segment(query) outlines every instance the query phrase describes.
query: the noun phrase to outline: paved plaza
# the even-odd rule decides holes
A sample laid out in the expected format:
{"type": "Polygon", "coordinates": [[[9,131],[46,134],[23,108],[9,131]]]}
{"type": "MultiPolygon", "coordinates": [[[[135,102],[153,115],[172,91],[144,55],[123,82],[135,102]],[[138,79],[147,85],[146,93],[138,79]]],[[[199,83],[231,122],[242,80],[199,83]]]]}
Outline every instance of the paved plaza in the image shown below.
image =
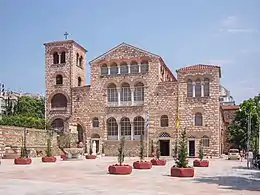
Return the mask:
{"type": "MultiPolygon", "coordinates": [[[[41,163],[39,158],[33,159],[33,165],[13,165],[13,160],[2,160],[2,164],[0,167],[0,194],[3,195],[68,195],[126,195],[165,195],[169,194],[180,195],[212,195],[216,194],[221,195],[234,195],[260,195],[260,171],[244,169],[246,162],[234,161],[230,161],[222,159],[210,159],[210,167],[206,168],[195,168],[195,178],[177,178],[169,177],[170,167],[175,163],[171,158],[167,162],[167,166],[161,167],[154,167],[150,170],[133,170],[133,174],[123,176],[107,174],[107,166],[116,162],[117,157],[103,157],[93,160],[71,161],[63,161],[59,160],[54,164],[45,164],[41,163]]],[[[137,158],[132,158],[126,157],[125,161],[132,164],[137,158]]]]}

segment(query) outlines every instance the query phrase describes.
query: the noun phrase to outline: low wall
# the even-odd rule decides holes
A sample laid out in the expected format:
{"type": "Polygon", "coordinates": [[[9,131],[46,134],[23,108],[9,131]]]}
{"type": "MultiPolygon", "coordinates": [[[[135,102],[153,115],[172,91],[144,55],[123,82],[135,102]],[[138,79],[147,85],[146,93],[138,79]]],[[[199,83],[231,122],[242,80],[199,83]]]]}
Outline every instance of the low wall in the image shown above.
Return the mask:
{"type": "MultiPolygon", "coordinates": [[[[26,128],[27,133],[26,138],[26,146],[30,151],[30,155],[32,156],[36,156],[37,152],[38,152],[42,151],[44,154],[47,145],[47,141],[48,135],[46,131],[42,129],[36,129],[26,128]]],[[[19,151],[22,146],[23,137],[24,133],[24,128],[22,127],[6,126],[0,126],[0,144],[5,146],[6,147],[17,148],[19,151]]],[[[62,152],[58,149],[57,144],[57,136],[58,135],[54,134],[52,143],[53,153],[54,155],[58,155],[62,152]]]]}

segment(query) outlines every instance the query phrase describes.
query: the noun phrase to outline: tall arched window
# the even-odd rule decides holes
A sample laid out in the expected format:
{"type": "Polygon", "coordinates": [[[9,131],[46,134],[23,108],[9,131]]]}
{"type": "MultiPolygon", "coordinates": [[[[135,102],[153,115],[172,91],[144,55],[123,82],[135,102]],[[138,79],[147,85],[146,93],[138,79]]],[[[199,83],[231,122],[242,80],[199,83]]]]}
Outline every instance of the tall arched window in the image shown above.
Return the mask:
{"type": "Polygon", "coordinates": [[[118,138],[118,125],[115,118],[111,117],[112,118],[107,119],[107,132],[108,140],[117,140],[118,138]]]}
{"type": "Polygon", "coordinates": [[[209,147],[209,137],[205,135],[201,138],[202,146],[207,147],[209,147]]]}
{"type": "Polygon", "coordinates": [[[108,102],[118,102],[118,94],[117,89],[115,84],[111,83],[110,85],[109,83],[107,90],[107,94],[108,102]]]}
{"type": "Polygon", "coordinates": [[[166,115],[162,115],[160,120],[161,126],[162,127],[168,127],[169,125],[168,116],[166,115]]]}
{"type": "Polygon", "coordinates": [[[209,84],[209,80],[210,79],[206,78],[204,80],[204,96],[207,97],[210,95],[210,91],[209,93],[210,89],[209,84]]]}
{"type": "Polygon", "coordinates": [[[147,73],[149,70],[148,61],[142,61],[141,64],[141,73],[147,73]]]}
{"type": "Polygon", "coordinates": [[[84,138],[84,131],[82,126],[78,124],[77,126],[78,138],[78,142],[82,142],[83,144],[84,138]]]}
{"type": "Polygon", "coordinates": [[[64,131],[64,121],[62,119],[58,118],[54,120],[53,120],[51,124],[51,126],[54,131],[59,133],[64,131]]]}
{"type": "Polygon", "coordinates": [[[120,122],[121,126],[121,136],[125,136],[126,139],[131,139],[131,124],[129,118],[123,117],[125,118],[122,118],[120,122]]]}
{"type": "Polygon", "coordinates": [[[187,97],[193,97],[193,87],[192,80],[189,79],[187,83],[187,97]]]}
{"type": "Polygon", "coordinates": [[[130,85],[127,83],[123,83],[121,86],[121,100],[122,102],[126,102],[131,101],[131,94],[130,85]]]}
{"type": "Polygon", "coordinates": [[[66,63],[66,54],[64,50],[61,54],[61,63],[66,63]]]}
{"type": "Polygon", "coordinates": [[[92,125],[94,128],[99,127],[99,119],[96,117],[94,117],[92,121],[92,125]]]}
{"type": "Polygon", "coordinates": [[[201,80],[199,79],[197,79],[195,85],[195,97],[201,97],[201,80]]]}
{"type": "Polygon", "coordinates": [[[116,63],[112,63],[110,67],[110,75],[117,75],[118,73],[118,67],[116,63]]]}
{"type": "Polygon", "coordinates": [[[58,93],[54,95],[51,100],[51,107],[54,108],[66,108],[67,106],[67,99],[65,95],[60,93],[58,93]]]}
{"type": "Polygon", "coordinates": [[[136,85],[135,83],[134,90],[134,101],[144,101],[144,84],[140,82],[139,81],[136,85]]]}
{"type": "Polygon", "coordinates": [[[83,58],[84,57],[80,56],[79,61],[79,67],[81,67],[82,69],[83,65],[83,58]]]}
{"type": "Polygon", "coordinates": [[[101,75],[108,75],[108,68],[107,64],[103,64],[101,67],[101,75]]]}
{"type": "Polygon", "coordinates": [[[78,77],[78,86],[81,86],[82,85],[82,81],[81,77],[78,77]]]}
{"type": "Polygon", "coordinates": [[[202,126],[203,122],[202,114],[200,113],[196,113],[195,116],[195,126],[202,126]]]}
{"type": "Polygon", "coordinates": [[[139,116],[137,117],[135,117],[134,120],[134,135],[135,139],[140,139],[140,135],[143,134],[144,136],[144,130],[145,122],[143,118],[144,117],[139,116]]]}
{"type": "Polygon", "coordinates": [[[126,62],[122,62],[120,65],[120,73],[123,74],[128,74],[128,66],[126,62]]]}
{"type": "Polygon", "coordinates": [[[59,64],[59,57],[58,52],[54,52],[53,55],[53,64],[59,64]]]}
{"type": "Polygon", "coordinates": [[[63,79],[62,75],[57,75],[56,78],[56,85],[62,85],[63,83],[63,79]]]}
{"type": "Polygon", "coordinates": [[[76,65],[79,66],[79,54],[77,52],[76,57],[76,65]]]}
{"type": "Polygon", "coordinates": [[[139,73],[139,66],[137,62],[136,61],[132,61],[130,65],[130,72],[133,73],[139,73]]]}

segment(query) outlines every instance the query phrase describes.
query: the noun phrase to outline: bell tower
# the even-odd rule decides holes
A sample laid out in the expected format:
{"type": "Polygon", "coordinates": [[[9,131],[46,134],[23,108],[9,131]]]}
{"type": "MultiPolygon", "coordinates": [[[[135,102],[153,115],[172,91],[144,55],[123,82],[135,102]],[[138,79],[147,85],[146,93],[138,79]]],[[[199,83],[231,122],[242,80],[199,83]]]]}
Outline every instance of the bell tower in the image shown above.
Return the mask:
{"type": "MultiPolygon", "coordinates": [[[[52,127],[55,131],[59,132],[68,130],[68,122],[67,122],[71,115],[72,110],[72,93],[71,91],[73,87],[78,87],[86,85],[86,75],[85,71],[86,67],[86,49],[73,40],[64,40],[60,41],[49,42],[44,44],[45,48],[45,86],[46,108],[46,116],[52,127]]],[[[69,33],[64,33],[65,39],[66,39],[69,33]]]]}

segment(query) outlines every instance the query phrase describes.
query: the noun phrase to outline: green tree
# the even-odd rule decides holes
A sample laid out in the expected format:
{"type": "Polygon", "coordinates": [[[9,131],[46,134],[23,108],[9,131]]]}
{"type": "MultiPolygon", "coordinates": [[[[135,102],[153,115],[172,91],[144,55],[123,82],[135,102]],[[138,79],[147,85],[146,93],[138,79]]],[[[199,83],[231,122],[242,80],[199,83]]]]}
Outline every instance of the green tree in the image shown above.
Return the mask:
{"type": "Polygon", "coordinates": [[[145,135],[141,134],[140,141],[140,154],[139,155],[141,163],[144,159],[144,136],[145,135]]]}
{"type": "Polygon", "coordinates": [[[120,141],[120,145],[118,149],[118,161],[120,166],[122,166],[122,164],[124,161],[125,154],[124,153],[125,139],[124,135],[123,137],[121,137],[120,141]]]}
{"type": "Polygon", "coordinates": [[[228,128],[229,130],[229,141],[233,144],[242,149],[246,149],[247,145],[248,137],[248,130],[249,114],[251,117],[251,135],[249,139],[250,139],[250,145],[255,152],[257,152],[258,138],[258,131],[260,120],[260,93],[259,95],[244,101],[240,104],[240,110],[236,112],[235,120],[230,124],[228,128]]]}
{"type": "Polygon", "coordinates": [[[177,167],[182,168],[186,168],[188,166],[188,162],[187,157],[188,157],[187,146],[187,141],[186,130],[184,129],[181,133],[180,139],[179,142],[178,153],[178,157],[176,161],[176,163],[177,167]]]}
{"type": "Polygon", "coordinates": [[[199,147],[199,157],[200,161],[202,161],[204,157],[204,153],[203,149],[202,140],[200,140],[199,147]]]}

